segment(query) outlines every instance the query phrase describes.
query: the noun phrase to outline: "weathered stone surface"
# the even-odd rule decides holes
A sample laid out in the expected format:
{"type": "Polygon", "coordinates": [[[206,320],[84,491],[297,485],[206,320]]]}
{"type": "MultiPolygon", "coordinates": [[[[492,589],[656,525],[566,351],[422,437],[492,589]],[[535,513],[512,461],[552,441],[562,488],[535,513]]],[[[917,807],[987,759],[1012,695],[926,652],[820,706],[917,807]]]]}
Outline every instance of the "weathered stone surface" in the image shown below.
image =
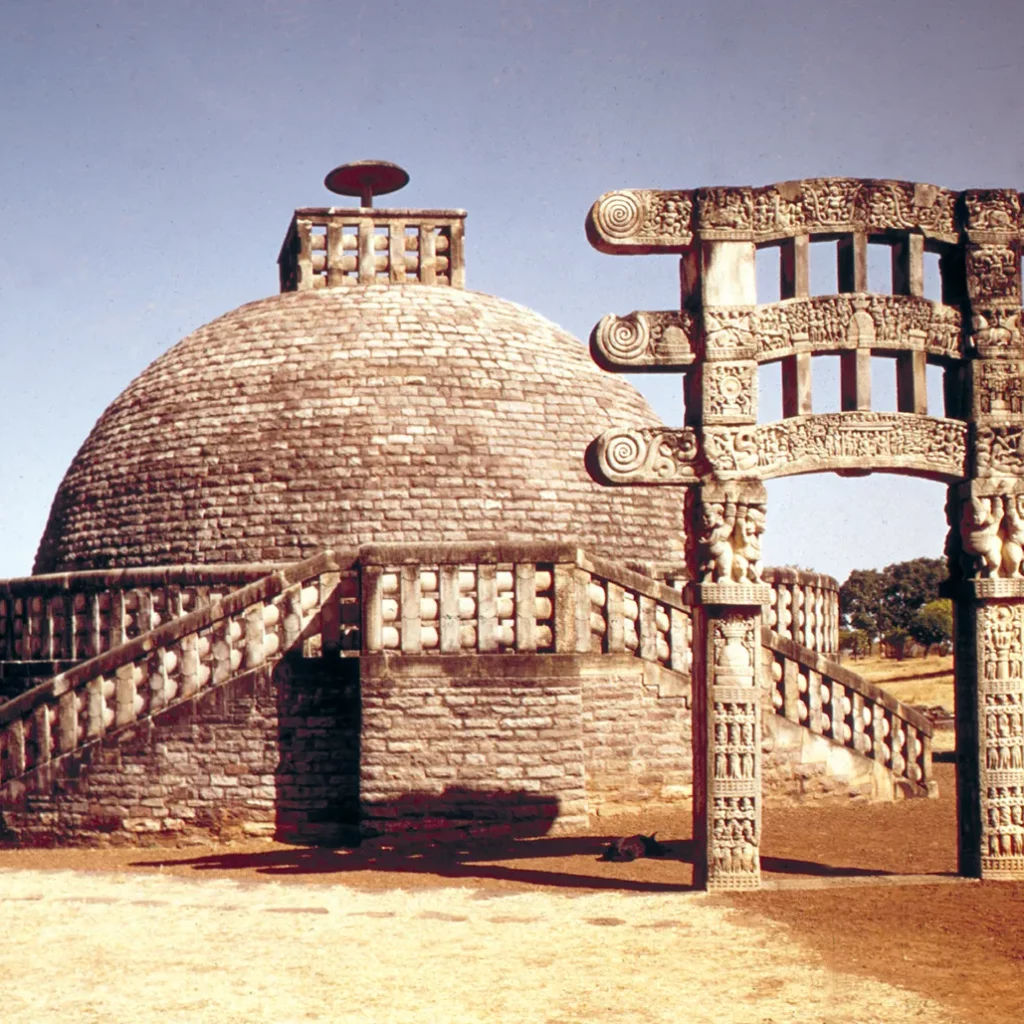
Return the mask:
{"type": "Polygon", "coordinates": [[[644,401],[629,385],[596,369],[579,342],[536,314],[495,298],[450,288],[372,285],[280,295],[244,306],[192,334],[143,372],[106,411],[81,449],[58,492],[36,561],[36,571],[170,564],[294,560],[322,549],[385,541],[537,540],[574,535],[618,558],[666,559],[682,555],[682,514],[679,502],[667,495],[607,491],[591,481],[584,466],[585,449],[595,434],[611,426],[658,423],[644,401]]]}
{"type": "Polygon", "coordinates": [[[6,802],[2,816],[7,835],[25,845],[67,843],[199,842],[268,833],[289,841],[338,842],[355,834],[358,817],[359,703],[357,662],[330,663],[298,660],[282,663],[272,675],[250,675],[203,694],[156,719],[146,720],[111,741],[63,759],[55,768],[56,786],[26,794],[20,802],[6,802]]]}

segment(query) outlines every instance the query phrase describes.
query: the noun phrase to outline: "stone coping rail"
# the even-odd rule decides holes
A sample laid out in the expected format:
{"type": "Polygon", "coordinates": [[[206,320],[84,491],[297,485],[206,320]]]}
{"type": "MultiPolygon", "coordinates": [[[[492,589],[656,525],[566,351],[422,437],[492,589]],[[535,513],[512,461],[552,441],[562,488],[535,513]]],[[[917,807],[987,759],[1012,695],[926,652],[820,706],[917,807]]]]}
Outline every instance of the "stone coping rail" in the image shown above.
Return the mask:
{"type": "Polygon", "coordinates": [[[244,565],[184,566],[68,572],[0,580],[0,661],[77,661],[96,656],[232,591],[285,567],[280,564],[248,564],[244,565]]]}
{"type": "MultiPolygon", "coordinates": [[[[68,663],[94,657],[225,596],[231,591],[289,567],[282,564],[198,565],[72,572],[0,580],[0,663],[68,663]]],[[[402,567],[416,564],[433,568],[419,588],[440,603],[435,570],[441,566],[459,566],[462,573],[489,572],[488,566],[504,566],[494,582],[504,585],[505,637],[516,626],[507,599],[515,599],[511,574],[517,565],[574,566],[630,590],[630,610],[640,596],[684,614],[688,611],[679,590],[688,573],[684,566],[672,563],[629,567],[592,555],[572,544],[477,542],[421,545],[368,545],[332,555],[354,571],[364,565],[371,577],[378,567],[390,567],[385,585],[397,589],[402,567]]],[[[765,611],[767,624],[812,649],[828,653],[838,650],[838,584],[829,576],[789,568],[765,568],[764,579],[772,588],[772,599],[765,611]]],[[[565,649],[576,649],[579,639],[570,635],[568,618],[560,630],[565,649]]],[[[462,628],[473,613],[463,598],[477,599],[460,589],[462,628]]],[[[398,606],[390,604],[380,610],[392,624],[398,606]]],[[[343,644],[350,648],[359,638],[350,629],[343,644]]],[[[441,629],[429,605],[426,621],[441,629]]],[[[475,588],[463,574],[462,586],[475,588]]],[[[502,648],[516,647],[512,637],[502,648]]],[[[594,643],[600,648],[601,626],[594,643]]]]}

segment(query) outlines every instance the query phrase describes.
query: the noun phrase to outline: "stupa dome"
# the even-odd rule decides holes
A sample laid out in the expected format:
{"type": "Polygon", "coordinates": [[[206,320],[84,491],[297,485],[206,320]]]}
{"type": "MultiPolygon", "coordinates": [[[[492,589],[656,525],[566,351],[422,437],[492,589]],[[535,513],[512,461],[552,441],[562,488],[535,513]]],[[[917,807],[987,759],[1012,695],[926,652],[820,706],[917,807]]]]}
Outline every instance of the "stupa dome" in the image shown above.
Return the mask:
{"type": "Polygon", "coordinates": [[[582,343],[535,313],[506,301],[470,291],[415,282],[307,288],[249,303],[199,329],[152,363],[106,410],[73,461],[57,493],[36,558],[35,573],[190,563],[283,562],[361,543],[576,539],[600,553],[626,560],[681,561],[683,552],[682,501],[671,489],[609,488],[592,481],[583,464],[588,442],[610,426],[658,425],[658,420],[640,395],[624,380],[595,367],[582,343]]]}

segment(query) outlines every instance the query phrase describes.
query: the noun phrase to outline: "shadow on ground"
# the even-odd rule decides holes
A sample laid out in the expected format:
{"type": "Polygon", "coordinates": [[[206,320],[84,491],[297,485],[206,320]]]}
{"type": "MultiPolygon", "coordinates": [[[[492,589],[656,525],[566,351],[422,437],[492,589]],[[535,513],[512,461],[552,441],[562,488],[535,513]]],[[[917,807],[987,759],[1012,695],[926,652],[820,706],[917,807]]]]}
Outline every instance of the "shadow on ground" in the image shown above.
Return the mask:
{"type": "MultiPolygon", "coordinates": [[[[430,841],[422,837],[380,837],[351,848],[288,847],[258,852],[223,852],[182,859],[138,861],[133,868],[187,867],[199,872],[249,871],[269,876],[305,876],[311,880],[362,872],[432,875],[442,879],[503,881],[538,887],[647,892],[680,892],[693,890],[694,842],[689,839],[664,842],[665,855],[622,864],[602,859],[614,835],[597,836],[484,839],[456,842],[430,841]],[[557,870],[545,866],[545,861],[558,861],[557,870]]],[[[765,873],[834,878],[889,875],[887,871],[847,866],[837,866],[799,859],[763,856],[762,869],[765,873]]]]}

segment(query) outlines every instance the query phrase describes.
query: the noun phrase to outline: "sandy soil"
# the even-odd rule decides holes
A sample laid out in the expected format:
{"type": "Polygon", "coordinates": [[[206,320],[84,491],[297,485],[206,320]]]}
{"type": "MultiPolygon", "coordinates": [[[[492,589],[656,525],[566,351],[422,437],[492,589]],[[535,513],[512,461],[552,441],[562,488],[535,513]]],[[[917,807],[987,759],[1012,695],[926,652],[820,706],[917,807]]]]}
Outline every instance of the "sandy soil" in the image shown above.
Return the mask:
{"type": "Polygon", "coordinates": [[[766,809],[763,849],[766,889],[757,893],[711,897],[690,891],[692,848],[687,814],[596,820],[590,835],[472,844],[367,844],[355,851],[316,850],[266,843],[184,850],[0,850],[0,893],[8,941],[0,950],[4,1022],[66,1020],[88,1022],[494,1021],[705,1022],[872,1024],[923,1020],[953,1024],[1019,1024],[1024,1018],[1024,885],[978,883],[956,879],[952,765],[938,765],[941,800],[766,809]],[[666,858],[619,865],[598,859],[609,837],[656,827],[671,850],[666,858]]]}

